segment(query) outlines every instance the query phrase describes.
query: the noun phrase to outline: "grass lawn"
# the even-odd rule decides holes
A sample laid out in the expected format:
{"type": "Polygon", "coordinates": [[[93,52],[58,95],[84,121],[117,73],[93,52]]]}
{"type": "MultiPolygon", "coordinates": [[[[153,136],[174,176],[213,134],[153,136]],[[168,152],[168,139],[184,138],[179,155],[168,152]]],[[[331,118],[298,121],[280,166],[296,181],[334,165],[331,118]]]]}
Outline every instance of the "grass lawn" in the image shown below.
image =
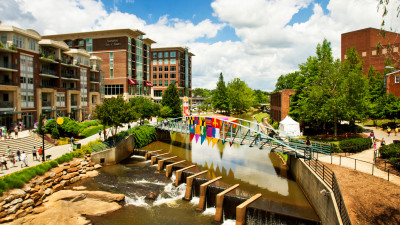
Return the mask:
{"type": "Polygon", "coordinates": [[[267,118],[269,118],[269,114],[267,113],[259,113],[255,115],[255,119],[256,119],[258,123],[262,122],[262,119],[267,118]]]}
{"type": "MultiPolygon", "coordinates": [[[[385,119],[380,119],[376,120],[376,126],[382,127],[383,124],[386,124],[390,122],[397,122],[395,123],[399,122],[397,120],[385,119]]],[[[365,126],[375,126],[374,121],[375,120],[369,119],[366,120],[361,123],[361,124],[365,126]]]]}

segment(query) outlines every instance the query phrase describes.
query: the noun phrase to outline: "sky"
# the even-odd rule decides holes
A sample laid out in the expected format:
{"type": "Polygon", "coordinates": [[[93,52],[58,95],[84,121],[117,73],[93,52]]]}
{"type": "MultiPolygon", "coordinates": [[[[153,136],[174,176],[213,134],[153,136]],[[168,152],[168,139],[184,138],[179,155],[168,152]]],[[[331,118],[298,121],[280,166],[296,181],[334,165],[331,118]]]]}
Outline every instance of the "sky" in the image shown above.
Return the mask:
{"type": "MultiPolygon", "coordinates": [[[[145,36],[157,42],[151,47],[186,46],[195,55],[192,59],[192,87],[214,89],[222,71],[226,84],[235,78],[243,79],[251,88],[267,91],[272,91],[279,76],[298,70],[298,65],[305,62],[309,56],[314,56],[317,44],[323,42],[324,38],[331,42],[334,57],[340,58],[340,38],[343,33],[370,27],[379,28],[382,21],[381,13],[377,10],[378,0],[210,0],[0,0],[0,19],[3,25],[11,25],[26,29],[33,29],[44,35],[109,29],[128,28],[144,31],[145,36]]],[[[399,33],[398,19],[395,14],[390,13],[386,18],[386,28],[399,33]]],[[[399,3],[400,0],[393,0],[392,3],[399,3]]]]}

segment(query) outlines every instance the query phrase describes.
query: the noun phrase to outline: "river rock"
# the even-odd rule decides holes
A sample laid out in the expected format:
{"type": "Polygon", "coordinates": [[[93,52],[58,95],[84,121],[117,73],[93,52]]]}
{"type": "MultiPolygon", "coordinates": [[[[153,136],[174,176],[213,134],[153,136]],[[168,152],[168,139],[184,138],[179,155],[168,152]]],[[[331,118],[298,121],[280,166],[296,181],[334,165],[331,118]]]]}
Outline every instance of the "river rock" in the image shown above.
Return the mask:
{"type": "Polygon", "coordinates": [[[53,187],[53,191],[56,192],[63,189],[63,186],[60,184],[58,184],[53,187]]]}
{"type": "Polygon", "coordinates": [[[88,175],[86,174],[80,174],[80,178],[83,179],[88,178],[88,175]]]}
{"type": "Polygon", "coordinates": [[[67,174],[61,177],[63,178],[61,179],[65,180],[69,180],[71,178],[71,174],[67,174]]]}
{"type": "Polygon", "coordinates": [[[155,200],[157,198],[158,194],[157,192],[153,192],[149,193],[148,195],[146,195],[145,199],[151,200],[155,200]]]}
{"type": "Polygon", "coordinates": [[[98,176],[99,173],[96,171],[90,171],[86,173],[88,176],[89,177],[94,177],[98,176]]]}
{"type": "Polygon", "coordinates": [[[0,218],[2,218],[8,215],[7,212],[3,211],[1,212],[0,213],[0,218]]]}
{"type": "Polygon", "coordinates": [[[5,200],[6,202],[10,202],[14,200],[16,197],[17,196],[11,195],[10,195],[6,197],[5,200]]]}
{"type": "Polygon", "coordinates": [[[28,185],[27,185],[22,189],[27,193],[29,193],[30,192],[32,188],[28,185]]]}
{"type": "Polygon", "coordinates": [[[24,190],[20,189],[16,189],[12,191],[11,191],[10,195],[14,195],[16,199],[17,198],[24,198],[26,194],[26,192],[24,190]]]}
{"type": "Polygon", "coordinates": [[[70,184],[70,181],[68,180],[64,180],[60,182],[60,186],[61,185],[64,187],[70,184]]]}
{"type": "Polygon", "coordinates": [[[80,174],[85,174],[86,173],[86,169],[82,169],[78,171],[80,174]]]}
{"type": "Polygon", "coordinates": [[[32,199],[28,199],[26,200],[21,203],[23,208],[26,208],[31,206],[35,203],[34,202],[32,199]]]}
{"type": "Polygon", "coordinates": [[[2,201],[0,204],[0,206],[2,206],[6,204],[7,202],[6,201],[2,201]]]}
{"type": "Polygon", "coordinates": [[[98,169],[103,167],[99,164],[97,164],[93,166],[95,167],[93,168],[98,169]]]}
{"type": "Polygon", "coordinates": [[[25,207],[25,211],[28,213],[34,212],[33,211],[33,207],[31,206],[26,208],[25,207]]]}
{"type": "Polygon", "coordinates": [[[78,169],[77,167],[73,167],[69,169],[66,171],[69,173],[71,173],[79,170],[78,169]]]}
{"type": "Polygon", "coordinates": [[[78,176],[71,178],[70,181],[71,184],[76,182],[80,180],[80,177],[78,176]]]}
{"type": "Polygon", "coordinates": [[[52,189],[50,188],[48,188],[44,191],[44,195],[48,195],[52,194],[52,189]]]}
{"type": "Polygon", "coordinates": [[[10,214],[16,213],[16,211],[23,205],[20,203],[17,204],[11,207],[7,210],[7,213],[10,214]]]}
{"type": "Polygon", "coordinates": [[[9,204],[14,205],[15,205],[15,204],[23,202],[23,199],[21,198],[19,198],[14,200],[9,204]]]}
{"type": "Polygon", "coordinates": [[[35,193],[31,195],[31,199],[33,199],[35,201],[39,199],[42,195],[38,192],[35,192],[35,193]]]}
{"type": "Polygon", "coordinates": [[[6,217],[0,219],[0,223],[3,223],[13,221],[15,218],[15,214],[10,214],[12,215],[9,215],[6,217]]]}
{"type": "Polygon", "coordinates": [[[73,187],[72,189],[78,191],[82,190],[86,190],[87,188],[84,186],[75,186],[77,187],[73,187]]]}
{"type": "Polygon", "coordinates": [[[62,174],[65,175],[68,173],[65,171],[63,171],[62,174]]]}
{"type": "Polygon", "coordinates": [[[56,167],[58,168],[54,168],[53,171],[55,174],[61,173],[63,171],[63,167],[56,167]]]}
{"type": "Polygon", "coordinates": [[[76,161],[72,161],[70,164],[70,167],[74,167],[78,166],[81,162],[78,160],[74,160],[76,161]]]}
{"type": "Polygon", "coordinates": [[[80,201],[84,200],[87,196],[87,194],[83,193],[79,195],[72,199],[71,201],[74,202],[80,201]]]}
{"type": "Polygon", "coordinates": [[[24,210],[20,210],[16,212],[15,216],[16,218],[20,218],[26,216],[27,214],[28,213],[24,210]]]}

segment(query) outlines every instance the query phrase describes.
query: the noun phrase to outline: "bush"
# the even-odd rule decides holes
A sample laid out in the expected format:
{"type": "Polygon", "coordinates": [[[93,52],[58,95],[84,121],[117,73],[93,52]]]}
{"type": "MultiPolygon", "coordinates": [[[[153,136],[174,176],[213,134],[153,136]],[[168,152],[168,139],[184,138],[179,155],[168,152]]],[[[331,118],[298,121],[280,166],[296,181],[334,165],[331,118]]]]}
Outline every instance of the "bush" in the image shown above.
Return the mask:
{"type": "Polygon", "coordinates": [[[103,125],[100,125],[96,126],[92,126],[85,129],[79,134],[84,137],[88,137],[93,135],[97,133],[98,133],[99,130],[103,131],[103,125]]]}
{"type": "Polygon", "coordinates": [[[58,129],[53,128],[55,129],[52,130],[51,137],[53,139],[58,139],[60,137],[60,133],[59,133],[58,129]]]}
{"type": "Polygon", "coordinates": [[[371,148],[372,143],[370,138],[357,138],[353,139],[349,139],[340,141],[339,144],[340,149],[344,152],[356,153],[371,148]]]}
{"type": "Polygon", "coordinates": [[[272,126],[276,131],[279,127],[279,122],[274,122],[272,125],[272,126]]]}
{"type": "Polygon", "coordinates": [[[81,157],[86,154],[91,154],[92,152],[92,146],[97,145],[101,143],[102,143],[102,141],[98,139],[94,141],[91,141],[87,144],[82,146],[81,149],[78,149],[73,152],[74,156],[74,157],[78,158],[81,157]]]}
{"type": "Polygon", "coordinates": [[[400,158],[400,144],[388,144],[390,145],[385,145],[380,147],[379,150],[380,153],[382,158],[387,159],[392,159],[392,161],[400,158]]]}

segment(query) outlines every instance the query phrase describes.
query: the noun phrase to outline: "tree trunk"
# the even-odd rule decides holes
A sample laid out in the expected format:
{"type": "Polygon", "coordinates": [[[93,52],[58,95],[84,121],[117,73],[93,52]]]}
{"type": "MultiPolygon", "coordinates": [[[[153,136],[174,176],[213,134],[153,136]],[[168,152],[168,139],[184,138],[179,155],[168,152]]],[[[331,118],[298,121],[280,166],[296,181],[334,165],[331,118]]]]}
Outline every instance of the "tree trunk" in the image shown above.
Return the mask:
{"type": "Polygon", "coordinates": [[[338,130],[337,125],[338,121],[336,117],[335,116],[334,123],[334,137],[337,137],[337,128],[338,130]]]}

